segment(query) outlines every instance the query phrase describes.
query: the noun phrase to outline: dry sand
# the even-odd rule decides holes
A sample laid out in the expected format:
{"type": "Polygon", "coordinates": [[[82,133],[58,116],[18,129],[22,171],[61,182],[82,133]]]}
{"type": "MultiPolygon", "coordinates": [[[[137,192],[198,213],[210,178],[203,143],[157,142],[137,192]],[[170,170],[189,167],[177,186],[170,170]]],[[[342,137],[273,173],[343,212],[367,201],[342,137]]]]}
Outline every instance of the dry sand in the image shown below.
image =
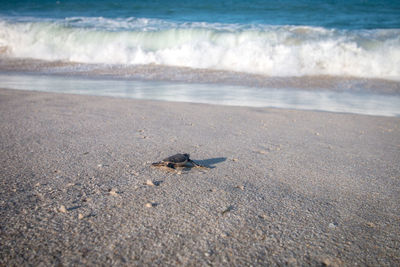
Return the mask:
{"type": "Polygon", "coordinates": [[[191,266],[214,265],[339,265],[400,265],[400,118],[395,118],[258,108],[232,107],[197,104],[164,102],[33,92],[0,89],[0,266],[43,265],[187,265],[191,266]],[[193,160],[210,167],[207,171],[195,169],[170,172],[150,167],[150,163],[179,152],[189,152],[193,160]]]}

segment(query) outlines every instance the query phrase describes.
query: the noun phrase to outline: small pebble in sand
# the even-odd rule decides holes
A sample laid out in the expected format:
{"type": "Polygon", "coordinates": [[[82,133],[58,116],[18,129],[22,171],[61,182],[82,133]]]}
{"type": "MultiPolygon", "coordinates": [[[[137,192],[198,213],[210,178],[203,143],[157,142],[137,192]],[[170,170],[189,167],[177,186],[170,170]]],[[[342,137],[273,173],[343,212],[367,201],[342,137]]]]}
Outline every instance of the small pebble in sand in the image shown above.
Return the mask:
{"type": "Polygon", "coordinates": [[[91,202],[92,200],[92,199],[88,197],[89,198],[84,198],[83,197],[82,202],[91,202]]]}
{"type": "Polygon", "coordinates": [[[322,260],[322,266],[326,266],[335,267],[342,265],[341,261],[338,259],[334,259],[332,260],[328,258],[326,258],[322,260]]]}
{"type": "Polygon", "coordinates": [[[237,158],[233,158],[232,161],[237,162],[239,160],[237,158]]]}
{"type": "Polygon", "coordinates": [[[367,222],[367,224],[366,222],[367,226],[372,227],[370,228],[374,228],[377,226],[375,224],[371,222],[367,222]]]}
{"type": "Polygon", "coordinates": [[[98,164],[97,167],[102,167],[103,165],[102,164],[98,164]]]}
{"type": "Polygon", "coordinates": [[[79,221],[80,220],[84,218],[83,214],[79,213],[78,216],[79,221]]]}
{"type": "Polygon", "coordinates": [[[149,202],[145,204],[145,207],[149,208],[153,207],[153,204],[149,202]]]}
{"type": "Polygon", "coordinates": [[[259,214],[261,215],[258,215],[258,218],[262,219],[266,219],[267,217],[267,216],[263,214],[259,214]]]}
{"type": "Polygon", "coordinates": [[[39,187],[40,185],[40,183],[36,183],[35,186],[35,187],[39,187]]]}
{"type": "Polygon", "coordinates": [[[59,212],[63,213],[67,213],[67,210],[64,205],[61,205],[59,209],[59,212]]]}
{"type": "Polygon", "coordinates": [[[234,187],[237,188],[243,191],[244,190],[244,186],[242,185],[238,185],[234,187]]]}
{"type": "Polygon", "coordinates": [[[34,195],[40,200],[44,200],[44,196],[43,195],[39,193],[35,193],[34,195]]]}
{"type": "Polygon", "coordinates": [[[331,229],[335,229],[336,228],[338,224],[336,223],[329,223],[328,227],[331,229]]]}
{"type": "Polygon", "coordinates": [[[222,210],[222,215],[223,215],[233,210],[234,207],[232,206],[228,206],[223,212],[222,210]]]}
{"type": "Polygon", "coordinates": [[[113,196],[117,196],[118,194],[115,188],[112,188],[109,192],[109,194],[113,196]]]}
{"type": "Polygon", "coordinates": [[[155,186],[155,184],[150,180],[146,180],[146,183],[145,184],[149,186],[155,186]]]}

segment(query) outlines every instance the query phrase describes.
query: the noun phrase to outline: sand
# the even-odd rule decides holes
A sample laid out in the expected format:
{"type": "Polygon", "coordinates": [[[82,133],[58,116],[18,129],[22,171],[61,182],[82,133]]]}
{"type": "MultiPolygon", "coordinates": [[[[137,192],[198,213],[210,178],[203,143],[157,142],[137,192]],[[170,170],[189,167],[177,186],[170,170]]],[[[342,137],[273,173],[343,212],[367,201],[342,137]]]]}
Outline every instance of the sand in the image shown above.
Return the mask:
{"type": "Polygon", "coordinates": [[[0,266],[15,266],[84,265],[123,266],[146,265],[183,266],[318,265],[338,266],[369,265],[400,265],[400,118],[261,108],[253,108],[151,101],[22,91],[0,89],[0,266]],[[169,171],[150,167],[151,163],[180,152],[190,153],[193,160],[210,168],[169,171]]]}

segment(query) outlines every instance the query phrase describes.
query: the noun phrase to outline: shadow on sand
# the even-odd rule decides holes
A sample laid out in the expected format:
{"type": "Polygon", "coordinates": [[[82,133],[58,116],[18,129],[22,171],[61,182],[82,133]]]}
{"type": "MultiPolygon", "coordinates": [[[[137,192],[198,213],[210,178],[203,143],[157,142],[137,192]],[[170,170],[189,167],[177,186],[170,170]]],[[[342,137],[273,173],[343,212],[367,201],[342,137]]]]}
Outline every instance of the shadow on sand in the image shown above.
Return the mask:
{"type": "Polygon", "coordinates": [[[225,157],[220,157],[218,158],[214,158],[202,160],[193,160],[194,162],[211,169],[216,167],[212,165],[219,163],[226,161],[228,159],[225,157]]]}

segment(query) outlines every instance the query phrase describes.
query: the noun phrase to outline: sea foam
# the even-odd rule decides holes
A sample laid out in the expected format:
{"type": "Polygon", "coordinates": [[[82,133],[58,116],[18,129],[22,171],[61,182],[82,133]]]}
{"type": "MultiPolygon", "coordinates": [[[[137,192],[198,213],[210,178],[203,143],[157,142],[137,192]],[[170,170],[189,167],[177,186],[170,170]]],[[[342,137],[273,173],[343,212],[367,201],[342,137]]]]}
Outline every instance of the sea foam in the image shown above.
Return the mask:
{"type": "Polygon", "coordinates": [[[272,76],[313,76],[317,75],[346,76],[400,80],[400,29],[354,30],[342,30],[305,26],[279,26],[199,23],[179,23],[160,20],[130,18],[126,19],[82,18],[78,17],[52,21],[18,21],[0,20],[0,52],[2,57],[21,58],[29,58],[52,61],[59,60],[68,62],[136,65],[151,64],[217,70],[224,70],[272,76]]]}

